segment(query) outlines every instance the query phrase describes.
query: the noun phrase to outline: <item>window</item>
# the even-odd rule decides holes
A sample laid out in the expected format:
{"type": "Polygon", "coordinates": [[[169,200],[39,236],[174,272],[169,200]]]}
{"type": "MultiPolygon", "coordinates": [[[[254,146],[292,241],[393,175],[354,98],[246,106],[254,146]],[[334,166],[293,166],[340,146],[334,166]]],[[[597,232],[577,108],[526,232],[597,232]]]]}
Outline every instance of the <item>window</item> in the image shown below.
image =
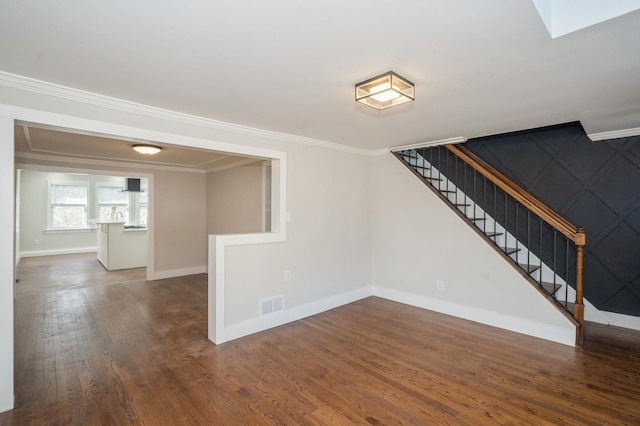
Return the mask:
{"type": "Polygon", "coordinates": [[[49,182],[48,217],[48,227],[52,229],[66,229],[83,228],[87,227],[88,187],[88,183],[84,182],[75,182],[57,183],[49,182]]]}
{"type": "MultiPolygon", "coordinates": [[[[127,225],[147,225],[148,201],[148,193],[144,192],[124,192],[122,186],[115,186],[112,184],[96,184],[97,214],[98,218],[102,220],[121,220],[125,221],[127,225]]],[[[146,192],[146,187],[141,189],[146,192]]]]}
{"type": "Polygon", "coordinates": [[[99,185],[97,188],[98,218],[102,220],[112,219],[116,220],[120,219],[126,222],[129,222],[129,192],[123,192],[122,187],[108,186],[99,185]]]}

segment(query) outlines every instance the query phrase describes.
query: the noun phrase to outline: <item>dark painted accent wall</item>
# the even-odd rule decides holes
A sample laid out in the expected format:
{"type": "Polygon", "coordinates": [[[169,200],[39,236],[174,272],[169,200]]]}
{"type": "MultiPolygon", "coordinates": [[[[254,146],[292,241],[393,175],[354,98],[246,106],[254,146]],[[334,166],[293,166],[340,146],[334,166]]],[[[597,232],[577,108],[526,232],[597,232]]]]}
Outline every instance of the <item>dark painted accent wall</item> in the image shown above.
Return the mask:
{"type": "Polygon", "coordinates": [[[640,317],[640,136],[595,142],[589,140],[579,122],[567,124],[469,140],[464,146],[573,223],[585,227],[587,238],[585,253],[585,297],[599,309],[640,317]]]}

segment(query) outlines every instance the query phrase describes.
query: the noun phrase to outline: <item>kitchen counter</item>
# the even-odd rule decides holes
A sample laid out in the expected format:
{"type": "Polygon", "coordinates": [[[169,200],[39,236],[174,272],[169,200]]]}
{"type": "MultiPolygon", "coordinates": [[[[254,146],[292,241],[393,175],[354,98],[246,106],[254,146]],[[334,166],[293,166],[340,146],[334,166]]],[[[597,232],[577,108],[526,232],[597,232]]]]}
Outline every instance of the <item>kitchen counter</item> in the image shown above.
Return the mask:
{"type": "Polygon", "coordinates": [[[146,228],[139,228],[125,229],[125,221],[121,220],[90,220],[89,222],[96,225],[97,229],[97,260],[108,270],[115,270],[141,267],[145,267],[147,262],[147,235],[146,228]]]}

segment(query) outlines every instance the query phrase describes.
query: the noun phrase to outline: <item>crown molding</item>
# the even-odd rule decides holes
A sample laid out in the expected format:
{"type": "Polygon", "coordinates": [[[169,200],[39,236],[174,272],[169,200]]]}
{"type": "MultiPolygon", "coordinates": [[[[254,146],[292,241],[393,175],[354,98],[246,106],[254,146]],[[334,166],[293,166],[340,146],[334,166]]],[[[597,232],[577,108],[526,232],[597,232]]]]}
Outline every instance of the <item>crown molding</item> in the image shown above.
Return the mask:
{"type": "Polygon", "coordinates": [[[277,141],[294,143],[368,156],[370,155],[370,150],[358,148],[327,141],[239,125],[151,106],[133,102],[36,79],[6,72],[0,70],[0,85],[16,88],[32,92],[74,101],[127,113],[138,114],[158,119],[167,120],[179,123],[250,136],[255,136],[277,141]]]}
{"type": "Polygon", "coordinates": [[[600,141],[620,138],[631,137],[640,135],[640,127],[632,128],[613,131],[604,132],[596,133],[590,133],[586,135],[593,141],[600,141]]]}
{"type": "MultiPolygon", "coordinates": [[[[114,167],[129,168],[143,170],[166,171],[181,172],[201,174],[206,173],[206,170],[186,167],[150,164],[126,162],[122,161],[113,161],[96,159],[92,159],[84,157],[70,157],[32,153],[16,152],[15,157],[19,159],[53,162],[76,165],[90,165],[110,167],[114,167]]],[[[16,161],[16,165],[19,166],[23,164],[16,161]]]]}
{"type": "Polygon", "coordinates": [[[424,142],[408,145],[390,148],[379,149],[370,151],[369,155],[373,157],[385,155],[392,152],[409,149],[421,148],[441,145],[463,143],[467,141],[467,138],[461,137],[457,137],[437,140],[424,142]]]}
{"type": "Polygon", "coordinates": [[[397,147],[391,148],[390,151],[393,152],[403,150],[420,148],[436,146],[442,145],[455,144],[463,143],[467,141],[467,139],[461,136],[457,137],[424,142],[408,145],[397,147]]]}
{"type": "Polygon", "coordinates": [[[382,156],[392,152],[392,149],[390,148],[385,148],[381,149],[373,150],[369,152],[369,156],[374,157],[382,156]]]}

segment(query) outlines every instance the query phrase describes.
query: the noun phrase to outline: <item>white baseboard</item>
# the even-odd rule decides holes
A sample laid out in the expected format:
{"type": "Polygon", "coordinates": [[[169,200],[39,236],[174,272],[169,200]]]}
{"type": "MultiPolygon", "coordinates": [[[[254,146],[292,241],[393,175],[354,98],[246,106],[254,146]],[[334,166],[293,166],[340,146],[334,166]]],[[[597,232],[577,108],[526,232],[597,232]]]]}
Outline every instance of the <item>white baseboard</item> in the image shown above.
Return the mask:
{"type": "Polygon", "coordinates": [[[464,319],[523,334],[575,347],[575,327],[569,321],[566,328],[557,327],[532,321],[480,309],[456,304],[415,294],[385,288],[373,287],[373,295],[379,297],[464,319]]]}
{"type": "Polygon", "coordinates": [[[15,408],[15,395],[11,393],[10,397],[12,401],[13,402],[7,401],[3,401],[5,400],[0,401],[0,413],[5,413],[3,412],[9,411],[15,408]]]}
{"type": "Polygon", "coordinates": [[[222,331],[222,336],[218,339],[217,344],[220,344],[232,340],[282,325],[327,311],[365,298],[371,296],[371,287],[366,287],[337,295],[291,308],[285,308],[285,310],[266,315],[226,326],[222,331]]]}
{"type": "Polygon", "coordinates": [[[19,253],[18,258],[26,257],[47,256],[57,255],[74,254],[84,253],[97,252],[97,247],[83,247],[85,248],[62,249],[45,250],[33,251],[24,251],[19,253]]]}
{"type": "Polygon", "coordinates": [[[640,317],[633,316],[616,313],[605,311],[598,311],[608,320],[607,325],[621,327],[636,330],[640,330],[640,317]]]}
{"type": "Polygon", "coordinates": [[[206,268],[205,264],[200,266],[191,267],[185,268],[181,268],[168,270],[154,271],[151,275],[150,280],[156,280],[170,278],[192,275],[206,273],[206,268]]]}
{"type": "Polygon", "coordinates": [[[588,321],[606,325],[614,326],[636,330],[640,330],[640,317],[604,311],[598,309],[585,298],[584,297],[585,315],[585,320],[588,321]]]}

